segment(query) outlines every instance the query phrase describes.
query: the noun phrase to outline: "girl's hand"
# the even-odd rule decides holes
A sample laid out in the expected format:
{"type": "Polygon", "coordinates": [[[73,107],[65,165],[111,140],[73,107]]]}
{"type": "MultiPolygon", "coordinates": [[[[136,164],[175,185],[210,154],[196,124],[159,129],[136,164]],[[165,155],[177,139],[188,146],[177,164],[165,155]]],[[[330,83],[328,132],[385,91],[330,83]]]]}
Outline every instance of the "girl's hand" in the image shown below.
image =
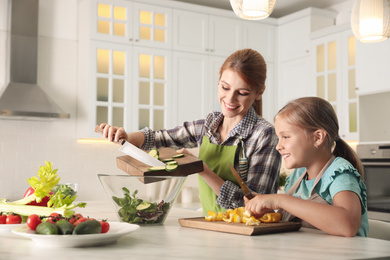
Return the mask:
{"type": "Polygon", "coordinates": [[[103,137],[107,138],[109,141],[118,143],[120,139],[128,140],[127,139],[128,137],[126,132],[123,127],[117,127],[109,125],[105,123],[103,123],[99,126],[103,129],[103,137]]]}
{"type": "Polygon", "coordinates": [[[266,213],[271,212],[272,212],[276,209],[279,209],[278,199],[278,195],[274,194],[256,194],[254,198],[250,200],[245,197],[244,196],[245,204],[245,209],[252,215],[258,217],[260,217],[266,213]]]}

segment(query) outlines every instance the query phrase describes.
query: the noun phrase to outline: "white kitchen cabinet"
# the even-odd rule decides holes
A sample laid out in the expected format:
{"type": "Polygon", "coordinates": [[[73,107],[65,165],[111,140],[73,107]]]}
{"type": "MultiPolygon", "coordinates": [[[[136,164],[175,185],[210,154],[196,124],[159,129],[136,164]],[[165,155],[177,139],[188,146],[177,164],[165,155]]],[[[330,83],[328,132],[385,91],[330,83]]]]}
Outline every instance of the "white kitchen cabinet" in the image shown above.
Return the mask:
{"type": "Polygon", "coordinates": [[[130,45],[108,43],[106,42],[93,41],[91,45],[91,61],[93,65],[91,68],[91,82],[89,124],[89,129],[92,129],[98,124],[106,122],[112,125],[118,126],[122,126],[128,131],[136,131],[146,126],[157,129],[165,128],[171,122],[169,116],[172,112],[171,89],[171,51],[167,50],[142,47],[134,47],[130,45]]]}
{"type": "MultiPolygon", "coordinates": [[[[276,43],[277,28],[276,23],[273,19],[270,24],[262,22],[256,21],[246,21],[242,21],[242,48],[250,48],[256,50],[263,56],[267,63],[275,61],[276,43]]],[[[271,17],[266,19],[272,19],[271,17]]]]}
{"type": "Polygon", "coordinates": [[[219,70],[226,57],[186,52],[175,51],[173,54],[173,87],[172,96],[174,107],[173,106],[174,111],[177,111],[175,121],[171,127],[182,124],[185,121],[190,121],[205,118],[206,115],[213,110],[220,110],[217,95],[219,74],[219,70]]]}
{"type": "Polygon", "coordinates": [[[314,86],[310,84],[311,80],[309,71],[311,67],[311,55],[310,51],[311,41],[310,34],[314,31],[334,25],[336,13],[329,11],[312,8],[308,8],[303,10],[281,18],[278,21],[278,60],[278,73],[277,96],[277,106],[275,113],[289,101],[296,98],[313,95],[316,93],[314,86]]]}
{"type": "Polygon", "coordinates": [[[335,110],[338,117],[340,130],[339,131],[340,137],[345,140],[354,141],[358,140],[358,100],[356,92],[356,40],[348,24],[331,28],[313,34],[312,49],[313,56],[312,65],[312,69],[310,75],[313,75],[312,83],[316,88],[316,96],[323,98],[329,101],[335,110]]]}
{"type": "Polygon", "coordinates": [[[95,40],[104,41],[150,47],[159,48],[171,49],[172,45],[172,9],[154,5],[150,5],[136,2],[121,0],[94,0],[91,4],[91,38],[95,40]]]}
{"type": "Polygon", "coordinates": [[[357,65],[356,72],[356,77],[358,92],[359,95],[363,95],[372,94],[383,92],[390,91],[389,75],[390,69],[390,40],[385,41],[377,43],[365,43],[357,42],[356,51],[356,61],[357,65]]]}
{"type": "Polygon", "coordinates": [[[229,55],[242,47],[242,38],[241,21],[233,18],[220,16],[216,16],[200,13],[182,10],[173,10],[173,18],[174,22],[173,31],[173,49],[180,51],[187,51],[205,54],[210,54],[225,56],[229,55]]]}

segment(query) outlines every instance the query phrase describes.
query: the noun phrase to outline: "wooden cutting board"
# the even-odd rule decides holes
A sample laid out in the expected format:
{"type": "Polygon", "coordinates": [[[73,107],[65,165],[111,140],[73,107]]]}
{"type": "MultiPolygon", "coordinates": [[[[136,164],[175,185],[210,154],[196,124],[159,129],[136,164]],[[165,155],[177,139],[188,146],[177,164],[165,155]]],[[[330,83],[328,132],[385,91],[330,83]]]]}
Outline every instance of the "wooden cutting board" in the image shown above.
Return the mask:
{"type": "MultiPolygon", "coordinates": [[[[151,166],[145,164],[137,160],[130,156],[126,155],[124,156],[116,157],[117,166],[126,173],[130,175],[143,176],[186,176],[203,171],[203,162],[198,158],[194,156],[189,155],[179,158],[174,158],[174,160],[178,162],[178,167],[175,171],[169,172],[164,170],[154,171],[147,171],[151,166]]],[[[163,148],[158,150],[159,154],[160,160],[173,158],[171,157],[177,154],[176,150],[169,148],[163,148]]]]}
{"type": "Polygon", "coordinates": [[[301,223],[297,222],[289,222],[267,223],[261,223],[257,226],[247,226],[243,223],[229,223],[222,221],[206,221],[204,217],[199,217],[195,218],[185,218],[179,219],[179,224],[184,227],[214,231],[229,233],[245,235],[251,236],[256,235],[268,234],[284,232],[298,231],[301,227],[301,223]]]}

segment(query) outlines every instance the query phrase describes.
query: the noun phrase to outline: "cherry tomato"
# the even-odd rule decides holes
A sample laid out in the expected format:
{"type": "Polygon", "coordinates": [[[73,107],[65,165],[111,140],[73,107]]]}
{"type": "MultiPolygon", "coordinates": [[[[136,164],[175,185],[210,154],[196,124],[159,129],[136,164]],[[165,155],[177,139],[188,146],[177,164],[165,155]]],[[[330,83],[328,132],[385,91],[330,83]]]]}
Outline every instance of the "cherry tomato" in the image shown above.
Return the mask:
{"type": "Polygon", "coordinates": [[[73,224],[75,227],[79,224],[88,220],[90,220],[90,218],[82,217],[78,219],[78,220],[73,223],[73,224]]]}
{"type": "Polygon", "coordinates": [[[7,215],[3,214],[1,214],[0,217],[0,224],[6,224],[7,215]]]}
{"type": "Polygon", "coordinates": [[[83,217],[82,214],[77,213],[79,214],[74,214],[67,220],[72,224],[73,224],[79,219],[83,217]]]}
{"type": "MultiPolygon", "coordinates": [[[[37,203],[36,201],[33,201],[27,204],[27,205],[42,206],[47,206],[47,202],[51,199],[49,198],[51,197],[47,196],[43,198],[41,202],[37,203]]],[[[27,189],[23,197],[25,198],[26,197],[35,193],[35,192],[34,188],[31,187],[27,189]]],[[[54,193],[52,191],[48,194],[53,195],[54,195],[54,193]]]]}
{"type": "Polygon", "coordinates": [[[62,218],[60,214],[56,213],[51,213],[47,220],[47,222],[50,222],[54,224],[59,220],[62,218]]]}
{"type": "Polygon", "coordinates": [[[41,223],[42,223],[41,219],[38,215],[34,214],[30,215],[27,219],[27,223],[28,227],[32,230],[36,230],[36,227],[41,223]]]}
{"type": "Polygon", "coordinates": [[[101,233],[106,233],[108,232],[110,227],[109,223],[105,220],[101,220],[103,221],[99,221],[102,227],[101,233]]]}
{"type": "Polygon", "coordinates": [[[21,216],[17,215],[16,215],[10,214],[12,215],[8,215],[6,219],[6,224],[19,224],[23,221],[22,220],[21,216]]]}

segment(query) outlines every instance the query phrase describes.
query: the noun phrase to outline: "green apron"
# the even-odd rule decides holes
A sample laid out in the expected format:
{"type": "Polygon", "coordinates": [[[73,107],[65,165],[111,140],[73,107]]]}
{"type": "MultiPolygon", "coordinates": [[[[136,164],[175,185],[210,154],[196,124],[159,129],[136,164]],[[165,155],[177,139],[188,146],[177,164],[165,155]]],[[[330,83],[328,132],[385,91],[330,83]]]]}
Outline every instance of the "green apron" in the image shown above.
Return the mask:
{"type": "MultiPolygon", "coordinates": [[[[234,166],[236,152],[238,146],[236,145],[230,146],[218,145],[210,143],[209,138],[203,135],[202,143],[199,152],[199,158],[215,173],[224,180],[228,180],[238,185],[238,183],[235,178],[231,172],[229,164],[230,162],[234,166]]],[[[216,204],[217,196],[215,193],[204,180],[201,176],[198,176],[200,198],[204,216],[208,215],[208,210],[211,210],[215,212],[223,212],[227,210],[216,204]]]]}

